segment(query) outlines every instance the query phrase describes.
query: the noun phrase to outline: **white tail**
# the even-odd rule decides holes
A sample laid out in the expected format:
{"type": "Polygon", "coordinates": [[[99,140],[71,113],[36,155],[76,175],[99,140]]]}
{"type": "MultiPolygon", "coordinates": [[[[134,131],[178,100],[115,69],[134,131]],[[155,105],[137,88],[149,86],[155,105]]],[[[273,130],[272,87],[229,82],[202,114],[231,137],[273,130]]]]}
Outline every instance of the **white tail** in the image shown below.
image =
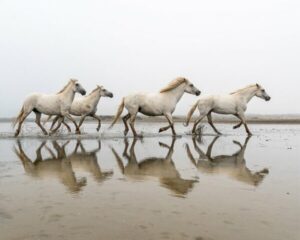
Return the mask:
{"type": "Polygon", "coordinates": [[[123,111],[125,105],[124,100],[124,98],[123,98],[121,103],[118,108],[118,110],[114,118],[114,119],[109,128],[112,128],[114,125],[118,120],[123,111]]]}
{"type": "Polygon", "coordinates": [[[185,121],[184,126],[188,126],[191,118],[198,104],[198,100],[191,108],[188,113],[187,115],[186,122],[185,121]]]}

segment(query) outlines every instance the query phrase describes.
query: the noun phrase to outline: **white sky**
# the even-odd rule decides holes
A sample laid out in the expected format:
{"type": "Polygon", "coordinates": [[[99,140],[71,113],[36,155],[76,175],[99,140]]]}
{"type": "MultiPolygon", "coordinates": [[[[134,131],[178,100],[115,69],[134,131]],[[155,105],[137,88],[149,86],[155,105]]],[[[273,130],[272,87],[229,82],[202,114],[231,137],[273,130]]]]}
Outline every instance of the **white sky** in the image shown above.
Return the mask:
{"type": "MultiPolygon", "coordinates": [[[[107,0],[103,1],[81,0],[0,0],[0,82],[0,117],[9,117],[16,116],[20,109],[25,96],[32,92],[52,93],[61,89],[71,77],[79,79],[89,93],[97,84],[103,85],[116,96],[112,99],[101,99],[98,114],[114,114],[122,96],[135,91],[157,91],[178,75],[187,77],[205,94],[229,92],[249,84],[259,82],[273,98],[269,103],[258,98],[249,103],[248,112],[264,114],[300,113],[300,82],[300,1],[256,0],[249,1],[217,0],[204,1],[196,0],[153,0],[149,1],[135,0],[107,0]]],[[[177,106],[175,114],[185,114],[197,97],[186,94],[177,106]]]]}

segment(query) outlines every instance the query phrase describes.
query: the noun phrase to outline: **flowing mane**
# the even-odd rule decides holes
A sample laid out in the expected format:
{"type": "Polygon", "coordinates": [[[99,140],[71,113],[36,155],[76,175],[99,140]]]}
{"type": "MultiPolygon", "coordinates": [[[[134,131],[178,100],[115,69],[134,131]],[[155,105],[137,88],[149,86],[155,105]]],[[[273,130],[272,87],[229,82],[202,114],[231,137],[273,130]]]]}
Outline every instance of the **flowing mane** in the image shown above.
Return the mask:
{"type": "Polygon", "coordinates": [[[73,79],[69,79],[71,80],[58,92],[56,93],[58,94],[63,93],[61,92],[65,92],[64,91],[72,82],[76,82],[78,80],[73,79]]]}
{"type": "Polygon", "coordinates": [[[182,77],[179,77],[173,80],[166,86],[160,90],[160,93],[163,93],[171,90],[177,87],[183,83],[184,83],[188,80],[182,77]]]}
{"type": "Polygon", "coordinates": [[[90,92],[87,96],[90,96],[91,95],[99,89],[102,89],[100,88],[102,87],[98,86],[90,92]]]}
{"type": "Polygon", "coordinates": [[[254,87],[259,87],[259,85],[257,84],[252,84],[247,86],[243,88],[242,88],[230,93],[230,95],[231,95],[242,92],[243,91],[249,88],[254,87]]]}

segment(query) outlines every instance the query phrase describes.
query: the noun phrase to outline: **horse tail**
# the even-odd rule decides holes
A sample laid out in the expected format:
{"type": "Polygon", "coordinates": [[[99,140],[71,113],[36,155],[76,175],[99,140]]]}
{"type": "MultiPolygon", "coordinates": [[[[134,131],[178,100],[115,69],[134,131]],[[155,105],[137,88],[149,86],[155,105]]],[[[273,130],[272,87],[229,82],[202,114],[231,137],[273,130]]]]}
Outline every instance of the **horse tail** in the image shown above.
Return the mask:
{"type": "Polygon", "coordinates": [[[44,120],[43,125],[45,125],[52,117],[52,115],[49,115],[47,119],[44,120]]]}
{"type": "Polygon", "coordinates": [[[18,122],[19,122],[22,117],[24,113],[24,105],[23,105],[18,115],[15,120],[12,124],[13,127],[15,127],[18,122]]]}
{"type": "Polygon", "coordinates": [[[123,111],[125,105],[124,100],[124,98],[123,98],[121,103],[118,108],[117,112],[112,123],[111,124],[109,128],[112,128],[114,125],[118,120],[123,111]]]}
{"type": "Polygon", "coordinates": [[[191,108],[188,113],[187,115],[186,122],[185,121],[184,126],[188,126],[191,118],[195,110],[198,105],[198,100],[191,108]]]}

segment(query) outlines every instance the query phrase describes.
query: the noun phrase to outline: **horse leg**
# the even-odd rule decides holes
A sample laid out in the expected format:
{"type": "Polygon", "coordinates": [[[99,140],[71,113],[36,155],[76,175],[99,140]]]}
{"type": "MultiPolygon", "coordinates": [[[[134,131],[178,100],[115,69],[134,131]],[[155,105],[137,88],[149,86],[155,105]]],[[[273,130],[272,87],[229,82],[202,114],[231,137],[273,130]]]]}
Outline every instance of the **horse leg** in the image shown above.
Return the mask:
{"type": "Polygon", "coordinates": [[[175,132],[173,119],[171,113],[166,113],[165,116],[167,119],[169,123],[169,126],[164,128],[169,129],[167,128],[171,127],[173,136],[176,136],[176,132],[175,132]]]}
{"type": "Polygon", "coordinates": [[[213,129],[217,134],[221,135],[221,132],[218,131],[214,125],[212,121],[211,111],[207,116],[208,122],[213,129]]]}
{"type": "MultiPolygon", "coordinates": [[[[159,130],[159,133],[167,130],[171,127],[170,123],[167,117],[166,117],[169,123],[169,125],[165,127],[161,127],[159,130]]],[[[165,116],[166,116],[166,115],[165,114],[165,116]]]]}
{"type": "Polygon", "coordinates": [[[98,133],[101,127],[101,120],[99,116],[98,116],[94,113],[95,114],[90,115],[97,120],[98,120],[98,124],[97,128],[96,129],[98,133]]]}
{"type": "Polygon", "coordinates": [[[122,119],[125,126],[124,135],[125,136],[126,136],[129,130],[129,128],[127,122],[131,115],[129,112],[128,114],[123,117],[122,119]]]}
{"type": "Polygon", "coordinates": [[[233,126],[233,129],[236,129],[240,127],[243,123],[241,120],[240,123],[236,124],[238,125],[233,126]]]}
{"type": "Polygon", "coordinates": [[[252,134],[247,125],[244,114],[243,112],[239,112],[238,114],[237,112],[238,119],[239,117],[242,122],[244,126],[246,131],[249,136],[252,135],[252,134]]]}
{"type": "MultiPolygon", "coordinates": [[[[64,116],[68,118],[68,119],[72,121],[75,126],[76,132],[76,134],[81,134],[80,129],[79,130],[78,126],[76,122],[73,118],[69,113],[65,113],[64,116]]],[[[84,120],[83,118],[82,122],[84,120]]]]}
{"type": "Polygon", "coordinates": [[[17,129],[15,132],[14,136],[17,137],[19,134],[23,123],[27,117],[31,112],[33,110],[29,110],[31,111],[25,112],[23,113],[20,118],[17,129]]]}
{"type": "Polygon", "coordinates": [[[58,123],[56,127],[52,130],[51,131],[50,135],[54,134],[60,127],[62,123],[63,119],[63,117],[59,117],[58,119],[58,123]]]}
{"type": "MultiPolygon", "coordinates": [[[[243,123],[241,120],[237,125],[233,126],[233,129],[236,129],[240,127],[243,123]]],[[[240,119],[238,115],[236,114],[234,114],[236,117],[240,119]]]]}
{"type": "Polygon", "coordinates": [[[56,116],[52,122],[50,129],[51,131],[58,120],[60,118],[58,117],[60,116],[56,116]]]}
{"type": "Polygon", "coordinates": [[[71,128],[70,127],[64,120],[63,118],[62,124],[64,124],[64,125],[68,130],[69,134],[71,132],[71,128]]]}
{"type": "Polygon", "coordinates": [[[198,120],[197,118],[193,126],[192,130],[192,134],[196,134],[196,128],[197,126],[202,120],[206,115],[207,114],[203,115],[200,115],[198,118],[198,120]]]}
{"type": "Polygon", "coordinates": [[[159,130],[159,133],[167,130],[172,126],[169,125],[165,127],[161,127],[159,130]]]}
{"type": "Polygon", "coordinates": [[[36,115],[36,120],[35,121],[37,125],[41,128],[44,134],[44,135],[48,135],[48,133],[45,129],[41,124],[40,119],[41,121],[41,113],[37,111],[34,111],[36,115]]]}
{"type": "Polygon", "coordinates": [[[137,134],[135,129],[134,124],[137,113],[133,113],[135,114],[131,114],[130,118],[130,122],[129,123],[134,136],[135,137],[142,137],[142,135],[137,134]]]}
{"type": "Polygon", "coordinates": [[[80,135],[80,128],[84,121],[87,116],[88,115],[83,115],[80,120],[79,125],[78,123],[78,128],[76,128],[76,133],[79,133],[80,135]]]}

